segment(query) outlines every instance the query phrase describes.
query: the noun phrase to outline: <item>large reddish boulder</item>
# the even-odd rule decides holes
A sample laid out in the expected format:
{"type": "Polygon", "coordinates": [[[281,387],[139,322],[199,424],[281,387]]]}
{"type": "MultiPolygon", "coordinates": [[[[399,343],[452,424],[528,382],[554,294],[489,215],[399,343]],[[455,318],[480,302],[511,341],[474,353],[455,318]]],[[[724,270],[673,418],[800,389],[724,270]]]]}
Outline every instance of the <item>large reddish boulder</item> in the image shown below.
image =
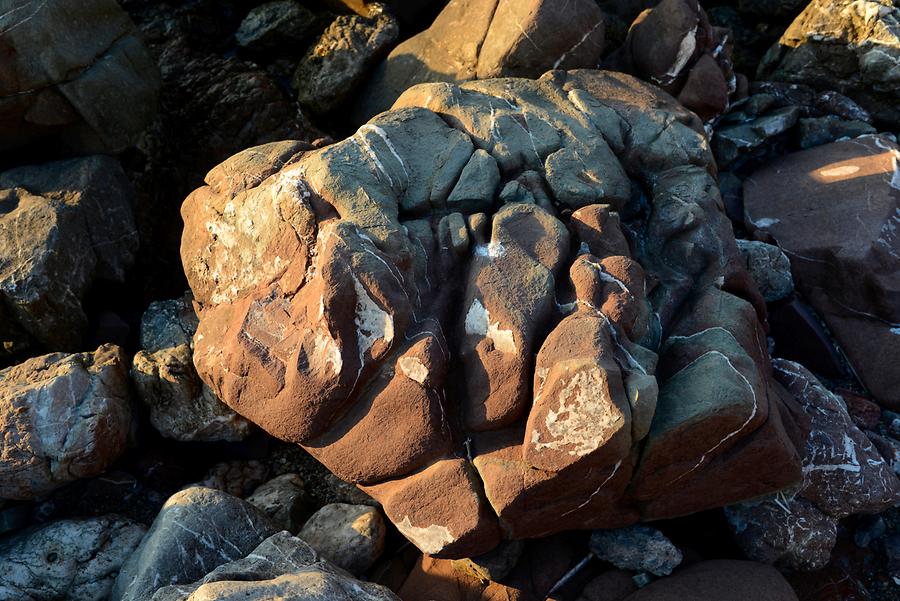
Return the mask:
{"type": "Polygon", "coordinates": [[[765,306],[746,270],[723,210],[702,123],[668,97],[628,75],[598,71],[554,71],[537,80],[504,79],[416,86],[346,140],[311,152],[286,142],[243,152],[214,170],[184,204],[183,263],[200,312],[193,357],[199,374],[225,403],[272,434],[303,446],[338,476],[359,485],[378,500],[399,530],[428,555],[462,558],[488,552],[504,538],[532,538],[574,528],[624,526],[640,520],[675,516],[759,496],[799,482],[804,430],[794,424],[797,405],[773,379],[763,337],[765,306]],[[643,210],[637,189],[647,190],[651,210],[643,210]],[[235,165],[252,165],[252,173],[236,177],[235,165]]]}

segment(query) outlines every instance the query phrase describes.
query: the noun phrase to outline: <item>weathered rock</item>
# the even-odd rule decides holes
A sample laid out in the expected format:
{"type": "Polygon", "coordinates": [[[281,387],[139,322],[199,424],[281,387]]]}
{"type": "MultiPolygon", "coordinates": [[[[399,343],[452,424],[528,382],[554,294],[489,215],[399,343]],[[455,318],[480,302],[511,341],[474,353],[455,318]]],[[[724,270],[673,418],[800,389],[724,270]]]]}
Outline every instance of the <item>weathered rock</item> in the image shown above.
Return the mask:
{"type": "Polygon", "coordinates": [[[226,493],[202,487],[192,487],[177,493],[168,500],[138,547],[121,569],[112,592],[112,601],[149,601],[157,590],[168,585],[188,584],[204,576],[219,565],[244,557],[275,531],[268,518],[253,506],[226,493]]]}
{"type": "Polygon", "coordinates": [[[813,0],[794,21],[781,38],[770,50],[760,65],[758,75],[760,79],[806,84],[821,90],[836,90],[852,98],[876,118],[895,127],[900,125],[900,108],[897,91],[900,78],[900,9],[890,0],[836,0],[813,0]]]}
{"type": "Polygon", "coordinates": [[[56,150],[78,154],[117,153],[134,144],[138,136],[150,122],[156,110],[160,85],[159,69],[128,16],[114,0],[70,0],[51,2],[32,0],[13,0],[4,4],[0,20],[0,45],[4,50],[4,76],[0,86],[0,153],[49,138],[60,145],[56,150]]]}
{"type": "Polygon", "coordinates": [[[737,240],[737,245],[747,265],[748,272],[758,287],[766,302],[772,302],[784,299],[793,292],[794,286],[790,268],[790,262],[786,255],[776,246],[757,241],[737,240]]]}
{"type": "Polygon", "coordinates": [[[364,574],[383,552],[386,529],[383,519],[376,508],[365,505],[331,504],[323,507],[314,513],[303,526],[297,535],[312,547],[323,557],[338,566],[356,575],[364,574]]]}
{"type": "Polygon", "coordinates": [[[798,289],[824,320],[861,380],[878,402],[889,407],[900,406],[900,370],[894,358],[900,351],[900,187],[900,148],[886,137],[877,136],[825,145],[814,149],[790,154],[755,172],[744,184],[745,217],[748,228],[773,238],[790,258],[793,276],[798,289]]]}
{"type": "Polygon", "coordinates": [[[276,527],[294,533],[298,532],[302,525],[302,516],[306,509],[308,502],[304,488],[304,482],[298,474],[288,473],[276,477],[260,485],[246,498],[247,502],[255,506],[266,514],[276,527]]]}
{"type": "Polygon", "coordinates": [[[216,464],[207,471],[199,485],[205,487],[218,490],[234,496],[242,498],[248,495],[265,481],[269,475],[269,467],[259,460],[234,460],[216,464]]]}
{"type": "Polygon", "coordinates": [[[37,357],[0,371],[0,428],[4,442],[0,454],[0,498],[26,500],[42,496],[74,480],[100,474],[125,450],[132,425],[132,417],[125,359],[120,348],[105,344],[92,353],[67,354],[57,353],[37,357]]]}
{"type": "Polygon", "coordinates": [[[364,17],[356,15],[338,17],[322,34],[317,42],[300,62],[294,76],[294,86],[297,90],[299,104],[314,113],[323,114],[338,108],[350,97],[371,69],[389,50],[397,40],[399,29],[396,20],[387,12],[380,12],[370,17],[364,17]]]}
{"type": "Polygon", "coordinates": [[[286,160],[266,149],[249,150],[212,172],[184,204],[183,262],[201,314],[194,357],[198,372],[222,400],[272,435],[301,445],[339,477],[356,484],[381,503],[388,518],[426,554],[451,558],[482,555],[506,538],[534,538],[573,528],[619,528],[643,519],[672,517],[766,494],[799,483],[804,415],[771,377],[763,330],[765,303],[746,270],[711,174],[715,169],[700,120],[665,95],[625,74],[593,71],[554,71],[538,80],[506,79],[419,85],[403,93],[392,110],[381,114],[342,142],[286,160]],[[249,155],[256,161],[255,177],[233,175],[249,155]]]}
{"type": "Polygon", "coordinates": [[[625,528],[613,530],[596,530],[591,534],[590,549],[600,559],[608,562],[621,569],[644,572],[659,576],[669,575],[682,561],[682,552],[659,531],[648,526],[636,525],[625,528]]]}
{"type": "Polygon", "coordinates": [[[307,37],[314,33],[316,26],[314,14],[295,0],[276,0],[253,8],[246,16],[235,34],[235,38],[239,46],[253,52],[268,53],[296,53],[307,37]]]}
{"type": "Polygon", "coordinates": [[[833,142],[843,138],[854,138],[864,135],[877,133],[876,129],[871,125],[863,121],[855,120],[846,120],[831,115],[823,117],[799,119],[797,131],[797,144],[802,150],[833,142]]]}
{"type": "Polygon", "coordinates": [[[145,532],[145,527],[126,519],[114,516],[106,516],[96,518],[58,521],[26,531],[0,541],[0,598],[12,600],[25,599],[32,601],[104,601],[108,598],[119,570],[138,545],[145,532]]]}
{"type": "Polygon", "coordinates": [[[150,408],[150,420],[156,430],[166,437],[182,441],[235,441],[245,439],[252,431],[252,426],[217,398],[211,390],[199,379],[193,364],[193,338],[198,322],[189,297],[151,303],[141,321],[141,350],[134,356],[131,372],[138,398],[150,408]]]}
{"type": "MultiPolygon", "coordinates": [[[[783,135],[797,123],[801,110],[795,106],[781,107],[768,111],[769,105],[764,107],[756,107],[740,112],[731,113],[724,118],[721,125],[715,129],[713,140],[713,148],[718,165],[722,168],[738,167],[749,158],[765,155],[769,146],[774,140],[783,135]]],[[[760,99],[765,95],[751,96],[750,101],[760,99]]]]}
{"type": "Polygon", "coordinates": [[[104,156],[93,156],[13,169],[0,173],[0,296],[7,314],[0,326],[0,339],[5,347],[21,333],[45,348],[55,350],[78,350],[88,325],[81,303],[92,284],[99,279],[122,281],[133,262],[138,242],[132,210],[134,191],[117,160],[104,156]]]}
{"type": "Polygon", "coordinates": [[[711,560],[697,563],[677,572],[671,576],[654,582],[625,598],[625,601],[705,601],[715,599],[739,599],[743,601],[797,601],[797,596],[787,581],[772,567],[748,561],[726,560],[711,560]]]}
{"type": "Polygon", "coordinates": [[[398,45],[375,71],[361,94],[354,110],[355,121],[362,123],[378,113],[388,109],[406,89],[420,83],[439,82],[459,83],[470,80],[505,76],[536,77],[551,69],[593,68],[598,65],[604,45],[604,15],[591,0],[573,0],[562,5],[551,0],[451,0],[427,30],[398,45]]]}
{"type": "Polygon", "coordinates": [[[280,532],[266,539],[244,557],[221,565],[196,582],[162,587],[152,597],[153,601],[199,601],[215,599],[221,601],[267,601],[271,599],[289,599],[293,601],[398,601],[397,597],[386,588],[356,579],[318,556],[316,551],[299,538],[291,536],[286,532],[280,532]]]}

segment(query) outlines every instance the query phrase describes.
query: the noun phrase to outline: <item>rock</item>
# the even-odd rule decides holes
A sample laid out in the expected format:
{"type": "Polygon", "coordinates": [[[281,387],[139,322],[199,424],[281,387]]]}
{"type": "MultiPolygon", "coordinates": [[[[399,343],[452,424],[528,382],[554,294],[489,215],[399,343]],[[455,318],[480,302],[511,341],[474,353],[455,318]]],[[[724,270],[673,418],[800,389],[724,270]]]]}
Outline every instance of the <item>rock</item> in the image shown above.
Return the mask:
{"type": "Polygon", "coordinates": [[[5,348],[18,334],[27,333],[29,339],[46,349],[74,351],[81,347],[88,323],[81,303],[92,285],[99,280],[123,281],[134,260],[138,239],[132,209],[134,190],[116,160],[106,156],[93,156],[13,169],[0,173],[0,294],[8,314],[0,326],[0,338],[5,348]]]}
{"type": "Polygon", "coordinates": [[[786,255],[776,246],[757,241],[737,240],[737,245],[747,264],[747,269],[763,296],[766,302],[773,302],[784,299],[793,292],[794,286],[790,270],[790,262],[786,255]]]}
{"type": "Polygon", "coordinates": [[[739,599],[743,601],[797,601],[797,596],[787,581],[772,567],[748,561],[728,560],[710,560],[696,563],[677,572],[671,576],[654,582],[625,598],[625,601],[706,601],[714,599],[739,599]]]}
{"type": "Polygon", "coordinates": [[[399,29],[396,21],[388,12],[381,12],[370,17],[339,15],[301,60],[294,75],[294,86],[298,93],[298,101],[301,106],[318,115],[337,109],[352,95],[370,70],[389,50],[397,40],[399,29]]]}
{"type": "Polygon", "coordinates": [[[864,135],[877,133],[876,129],[871,125],[863,121],[855,120],[844,120],[834,116],[830,115],[825,117],[798,119],[797,144],[801,149],[806,149],[837,141],[843,138],[854,138],[864,135]]]}
{"type": "Polygon", "coordinates": [[[588,0],[574,0],[561,5],[551,0],[451,0],[428,29],[398,45],[374,72],[354,108],[354,121],[361,123],[389,108],[404,91],[416,84],[443,81],[453,83],[504,76],[536,77],[551,69],[593,68],[598,65],[604,45],[604,16],[595,3],[588,0]]]}
{"type": "Polygon", "coordinates": [[[181,441],[235,441],[244,439],[252,433],[252,426],[218,399],[210,389],[199,378],[193,365],[193,337],[198,322],[189,298],[152,302],[141,320],[141,350],[134,355],[131,372],[138,398],[150,408],[150,420],[156,430],[165,437],[181,441]]]}
{"type": "Polygon", "coordinates": [[[188,584],[203,577],[217,566],[244,557],[276,531],[268,518],[253,506],[226,493],[202,487],[192,487],[176,493],[165,504],[136,550],[123,566],[116,580],[111,597],[112,601],[149,601],[157,590],[164,586],[188,584]]]}
{"type": "Polygon", "coordinates": [[[364,574],[374,563],[383,551],[386,532],[384,521],[377,509],[366,505],[331,504],[323,507],[314,513],[303,526],[298,535],[323,557],[338,566],[356,575],[364,574]]]}
{"type": "Polygon", "coordinates": [[[240,498],[245,497],[266,481],[268,474],[268,467],[260,461],[254,460],[234,460],[216,464],[210,468],[199,485],[205,487],[218,490],[240,498]]]}
{"type": "Polygon", "coordinates": [[[304,488],[304,483],[300,476],[289,472],[276,477],[258,486],[245,500],[265,513],[276,527],[294,533],[298,532],[302,525],[302,515],[306,512],[308,502],[304,488]]]}
{"type": "Polygon", "coordinates": [[[876,430],[881,418],[881,409],[877,404],[868,398],[852,391],[842,389],[837,391],[839,395],[846,405],[849,415],[856,426],[863,430],[876,430]]]}
{"type": "Polygon", "coordinates": [[[393,524],[423,552],[443,559],[485,555],[505,539],[541,537],[573,528],[620,528],[638,521],[674,517],[774,492],[800,482],[805,415],[772,379],[764,332],[765,302],[745,269],[712,174],[715,168],[700,120],[669,97],[628,75],[601,71],[554,71],[537,80],[515,78],[417,85],[346,140],[302,154],[252,148],[215,169],[183,205],[182,259],[200,314],[194,358],[200,376],[224,402],[277,438],[303,447],[338,477],[355,484],[378,501],[393,524]],[[449,199],[467,169],[477,183],[454,204],[449,199]],[[235,166],[252,163],[254,177],[235,166]]]}
{"type": "Polygon", "coordinates": [[[836,90],[852,98],[879,120],[896,127],[900,124],[900,111],[897,100],[897,84],[900,78],[897,62],[900,57],[900,34],[898,30],[900,11],[891,0],[837,1],[813,0],[794,21],[781,38],[769,51],[759,67],[758,78],[786,82],[806,84],[820,90],[836,90]]]}
{"type": "Polygon", "coordinates": [[[137,546],[145,532],[145,527],[126,519],[114,516],[105,516],[96,518],[58,521],[34,528],[0,541],[0,597],[11,600],[24,599],[31,601],[102,601],[108,598],[118,571],[137,546]]]}
{"type": "Polygon", "coordinates": [[[770,334],[774,341],[774,354],[778,357],[798,362],[824,377],[839,380],[848,377],[844,360],[837,350],[831,337],[825,329],[818,315],[806,304],[796,298],[791,298],[773,308],[769,316],[770,334]]]}
{"type": "Polygon", "coordinates": [[[606,561],[621,569],[649,573],[658,576],[667,576],[682,562],[682,552],[659,531],[648,526],[636,525],[626,528],[611,530],[596,530],[591,533],[590,549],[599,559],[606,561]]]}
{"type": "Polygon", "coordinates": [[[0,89],[0,127],[4,133],[0,146],[0,153],[47,140],[46,150],[58,145],[51,153],[118,153],[134,144],[156,111],[160,85],[159,70],[128,16],[114,0],[69,0],[47,3],[30,0],[14,0],[6,4],[0,19],[0,42],[4,49],[4,77],[0,89]]]}
{"type": "Polygon", "coordinates": [[[42,496],[74,480],[99,475],[124,452],[132,427],[132,416],[125,361],[122,350],[112,345],[104,345],[92,353],[65,354],[57,353],[37,357],[0,371],[0,423],[4,442],[0,459],[0,498],[26,500],[42,496]]]}
{"type": "MultiPolygon", "coordinates": [[[[765,155],[770,145],[797,123],[800,113],[799,107],[787,106],[770,110],[761,109],[730,113],[723,119],[721,125],[716,128],[713,138],[713,148],[718,165],[723,169],[739,167],[750,159],[765,155]]],[[[754,100],[763,100],[752,95],[748,100],[747,106],[754,100]]]]}
{"type": "Polygon", "coordinates": [[[302,5],[292,0],[277,0],[254,7],[246,16],[235,34],[235,38],[239,46],[252,52],[282,54],[298,53],[304,42],[316,29],[315,15],[302,5]]]}
{"type": "Polygon", "coordinates": [[[748,229],[773,238],[788,256],[797,288],[822,317],[859,377],[878,403],[888,407],[900,406],[900,372],[892,358],[900,352],[900,337],[897,333],[900,322],[900,236],[896,231],[900,220],[900,148],[886,137],[878,136],[830,144],[810,150],[790,154],[755,172],[744,184],[745,218],[748,229]],[[793,181],[793,186],[785,187],[783,181],[793,181]]]}
{"type": "Polygon", "coordinates": [[[196,582],[160,588],[152,597],[153,601],[189,601],[239,599],[246,601],[267,601],[274,598],[295,601],[350,601],[360,599],[371,601],[398,601],[398,597],[382,586],[357,580],[342,570],[317,556],[316,551],[303,541],[283,531],[266,539],[244,557],[221,565],[196,582]]]}
{"type": "Polygon", "coordinates": [[[524,541],[514,540],[512,541],[502,541],[496,548],[489,552],[476,557],[453,560],[454,567],[459,571],[465,572],[483,580],[501,581],[513,570],[521,557],[524,550],[524,541]]]}
{"type": "Polygon", "coordinates": [[[623,570],[612,570],[599,575],[590,581],[582,591],[578,601],[621,601],[638,589],[631,575],[623,570]]]}

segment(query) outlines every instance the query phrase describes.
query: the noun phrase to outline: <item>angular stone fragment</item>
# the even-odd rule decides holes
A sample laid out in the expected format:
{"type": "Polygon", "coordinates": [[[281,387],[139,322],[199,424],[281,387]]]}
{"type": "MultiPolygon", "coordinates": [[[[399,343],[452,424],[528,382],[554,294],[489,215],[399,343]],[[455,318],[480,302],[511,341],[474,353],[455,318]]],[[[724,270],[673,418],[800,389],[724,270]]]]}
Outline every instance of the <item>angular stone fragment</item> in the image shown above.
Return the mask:
{"type": "Polygon", "coordinates": [[[790,268],[790,262],[786,255],[778,247],[757,241],[737,240],[737,244],[747,264],[747,269],[767,303],[784,299],[793,292],[794,286],[790,268]]]}
{"type": "Polygon", "coordinates": [[[293,533],[299,531],[302,525],[302,516],[309,501],[305,492],[303,479],[297,474],[287,473],[276,477],[260,485],[245,500],[264,512],[272,521],[275,526],[293,533]]]}
{"type": "Polygon", "coordinates": [[[294,51],[315,29],[315,15],[302,5],[292,0],[276,0],[253,8],[246,16],[235,34],[235,38],[239,46],[255,52],[272,52],[276,54],[294,51]]]}
{"type": "Polygon", "coordinates": [[[329,504],[316,511],[306,522],[297,536],[307,543],[323,557],[340,567],[356,575],[363,575],[379,557],[383,551],[386,531],[384,521],[378,509],[365,505],[329,504]]]}
{"type": "Polygon", "coordinates": [[[614,564],[617,568],[641,572],[648,572],[657,576],[669,575],[682,561],[682,553],[661,532],[647,526],[638,525],[615,530],[596,530],[591,534],[590,549],[599,559],[614,564]]]}

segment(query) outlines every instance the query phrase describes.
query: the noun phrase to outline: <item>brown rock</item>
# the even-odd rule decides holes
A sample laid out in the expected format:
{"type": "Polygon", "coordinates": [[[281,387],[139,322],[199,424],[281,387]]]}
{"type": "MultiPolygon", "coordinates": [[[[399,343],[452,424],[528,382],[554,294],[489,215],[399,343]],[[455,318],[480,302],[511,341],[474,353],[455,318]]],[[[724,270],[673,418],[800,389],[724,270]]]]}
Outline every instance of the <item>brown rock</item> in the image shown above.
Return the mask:
{"type": "Polygon", "coordinates": [[[661,579],[626,597],[624,601],[701,601],[733,599],[744,601],[797,601],[797,596],[786,580],[772,567],[752,562],[732,560],[710,560],[691,565],[669,577],[661,579]]]}

